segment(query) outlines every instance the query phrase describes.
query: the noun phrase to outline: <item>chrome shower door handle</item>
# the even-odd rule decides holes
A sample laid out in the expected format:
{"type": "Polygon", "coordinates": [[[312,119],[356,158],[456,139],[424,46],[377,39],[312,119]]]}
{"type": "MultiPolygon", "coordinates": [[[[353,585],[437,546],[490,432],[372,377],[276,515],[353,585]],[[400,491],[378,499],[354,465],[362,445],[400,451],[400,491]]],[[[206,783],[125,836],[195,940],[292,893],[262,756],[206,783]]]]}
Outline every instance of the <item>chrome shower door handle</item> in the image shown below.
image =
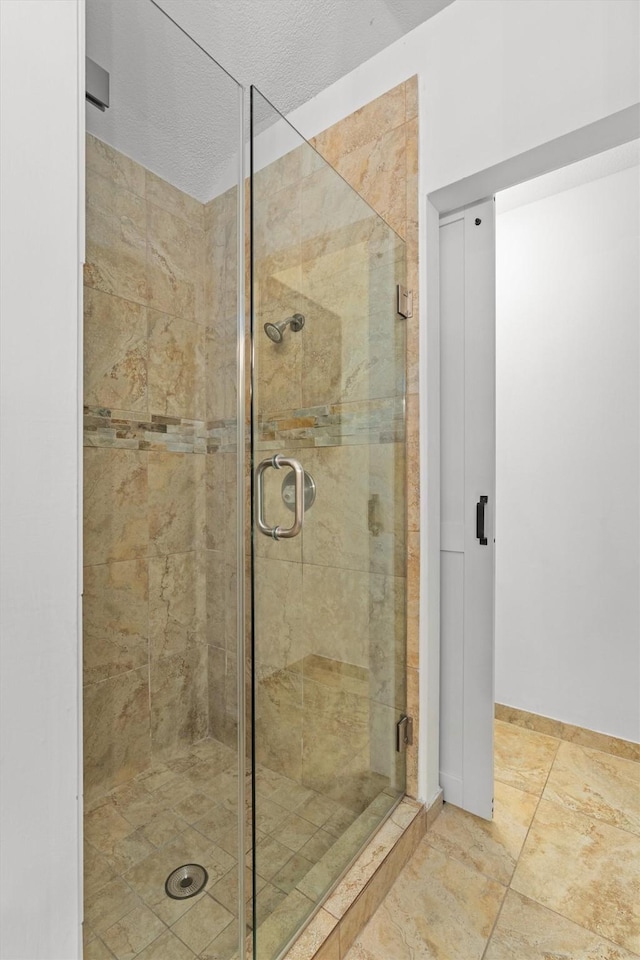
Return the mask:
{"type": "Polygon", "coordinates": [[[258,465],[256,473],[257,501],[257,526],[261,533],[275,540],[288,539],[295,537],[300,533],[304,520],[304,484],[305,476],[303,467],[298,460],[286,457],[280,454],[276,454],[271,458],[265,459],[258,465]],[[265,522],[264,511],[264,473],[268,468],[280,469],[284,467],[290,467],[295,473],[294,495],[294,521],[292,526],[288,528],[279,526],[271,527],[265,522]]]}

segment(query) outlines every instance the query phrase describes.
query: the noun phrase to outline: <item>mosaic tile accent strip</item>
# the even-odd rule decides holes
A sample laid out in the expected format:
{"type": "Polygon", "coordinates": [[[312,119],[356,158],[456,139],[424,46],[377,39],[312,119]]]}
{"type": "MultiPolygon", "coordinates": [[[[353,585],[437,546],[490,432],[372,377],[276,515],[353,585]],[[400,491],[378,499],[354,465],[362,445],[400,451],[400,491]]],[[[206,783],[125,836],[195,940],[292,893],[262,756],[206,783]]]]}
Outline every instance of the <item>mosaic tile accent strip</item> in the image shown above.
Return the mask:
{"type": "MultiPolygon", "coordinates": [[[[260,450],[299,449],[307,447],[340,446],[356,444],[379,444],[403,442],[405,437],[404,398],[387,398],[365,402],[320,406],[275,413],[260,423],[257,442],[260,450]]],[[[107,408],[84,406],[84,446],[200,454],[220,452],[234,452],[236,448],[236,422],[232,420],[195,420],[153,414],[147,419],[127,418],[107,408]]]]}

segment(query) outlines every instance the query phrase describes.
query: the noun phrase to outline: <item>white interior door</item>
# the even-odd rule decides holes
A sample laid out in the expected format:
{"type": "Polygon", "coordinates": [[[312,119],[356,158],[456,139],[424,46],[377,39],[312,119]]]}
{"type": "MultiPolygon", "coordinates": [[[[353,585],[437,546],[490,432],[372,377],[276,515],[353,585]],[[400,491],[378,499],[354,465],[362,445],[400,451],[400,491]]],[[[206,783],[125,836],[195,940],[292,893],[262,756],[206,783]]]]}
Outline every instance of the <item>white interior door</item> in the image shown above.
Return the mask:
{"type": "Polygon", "coordinates": [[[488,820],[493,814],[494,621],[495,416],[495,224],[493,198],[441,219],[440,233],[441,510],[441,669],[440,778],[445,800],[488,820]]]}

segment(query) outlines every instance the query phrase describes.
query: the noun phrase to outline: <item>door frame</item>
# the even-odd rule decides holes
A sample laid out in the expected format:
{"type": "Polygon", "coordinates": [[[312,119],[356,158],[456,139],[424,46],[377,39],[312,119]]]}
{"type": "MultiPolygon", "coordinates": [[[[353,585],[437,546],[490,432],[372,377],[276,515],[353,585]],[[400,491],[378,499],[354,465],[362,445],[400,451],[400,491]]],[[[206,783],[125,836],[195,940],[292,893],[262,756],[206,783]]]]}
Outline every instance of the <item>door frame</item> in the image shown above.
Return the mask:
{"type": "Polygon", "coordinates": [[[439,795],[440,673],[440,310],[439,279],[440,260],[439,231],[441,218],[506,189],[633,140],[640,138],[640,103],[624,109],[449,185],[423,196],[424,225],[420,235],[421,263],[421,280],[426,291],[426,306],[420,329],[420,445],[421,535],[420,612],[421,634],[420,669],[420,736],[419,781],[420,795],[429,804],[439,795]]]}

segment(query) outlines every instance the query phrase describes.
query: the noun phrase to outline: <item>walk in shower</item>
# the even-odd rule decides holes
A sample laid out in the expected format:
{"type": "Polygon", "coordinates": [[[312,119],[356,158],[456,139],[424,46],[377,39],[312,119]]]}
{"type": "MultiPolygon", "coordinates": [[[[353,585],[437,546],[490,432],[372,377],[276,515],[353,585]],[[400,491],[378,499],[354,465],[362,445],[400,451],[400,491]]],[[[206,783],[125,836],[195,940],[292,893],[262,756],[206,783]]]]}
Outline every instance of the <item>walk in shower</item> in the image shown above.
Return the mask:
{"type": "Polygon", "coordinates": [[[254,87],[247,93],[152,1],[87,0],[87,56],[110,72],[110,105],[106,111],[87,105],[84,378],[84,678],[85,956],[169,960],[278,959],[398,801],[405,789],[404,753],[397,751],[396,728],[405,711],[405,326],[397,311],[397,287],[406,284],[405,244],[254,87]]]}

